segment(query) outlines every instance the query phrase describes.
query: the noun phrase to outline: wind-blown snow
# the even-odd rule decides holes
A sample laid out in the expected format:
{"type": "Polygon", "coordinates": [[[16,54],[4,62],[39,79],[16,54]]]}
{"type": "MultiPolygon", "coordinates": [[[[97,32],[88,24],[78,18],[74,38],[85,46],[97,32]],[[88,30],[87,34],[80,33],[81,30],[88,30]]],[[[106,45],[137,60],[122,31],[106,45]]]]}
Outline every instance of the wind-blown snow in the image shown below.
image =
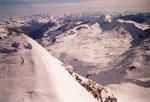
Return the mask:
{"type": "MultiPolygon", "coordinates": [[[[17,42],[21,42],[19,43],[23,45],[19,45],[17,51],[8,53],[6,51],[2,52],[3,49],[1,49],[0,57],[1,55],[0,63],[1,61],[0,70],[0,101],[3,102],[56,102],[97,102],[97,100],[90,94],[70,75],[69,74],[62,65],[62,63],[53,57],[43,48],[36,42],[34,41],[30,38],[24,35],[21,36],[17,37],[16,37],[11,40],[11,39],[7,40],[7,42],[1,42],[4,47],[6,43],[12,44],[11,43],[15,41],[17,42]]],[[[12,45],[16,45],[17,48],[17,44],[12,45]]],[[[6,49],[8,48],[7,46],[6,49]]]]}

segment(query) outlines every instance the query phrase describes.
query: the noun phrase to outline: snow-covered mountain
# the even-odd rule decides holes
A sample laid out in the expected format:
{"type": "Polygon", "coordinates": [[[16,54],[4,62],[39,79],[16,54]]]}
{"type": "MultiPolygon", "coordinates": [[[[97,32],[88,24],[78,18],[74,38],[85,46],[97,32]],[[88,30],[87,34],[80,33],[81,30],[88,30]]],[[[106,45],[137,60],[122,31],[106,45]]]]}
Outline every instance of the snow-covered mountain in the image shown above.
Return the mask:
{"type": "Polygon", "coordinates": [[[26,17],[10,19],[1,19],[0,28],[1,26],[0,33],[1,39],[10,38],[10,39],[14,36],[24,33],[32,38],[42,45],[45,49],[55,57],[64,63],[63,65],[76,80],[89,91],[89,87],[87,88],[83,82],[87,84],[87,80],[91,79],[89,84],[88,82],[88,86],[92,87],[92,89],[97,91],[90,91],[94,97],[99,96],[98,100],[99,99],[104,101],[110,99],[116,101],[114,97],[111,95],[106,98],[102,98],[99,94],[97,86],[102,88],[101,84],[106,88],[107,92],[113,93],[113,94],[117,99],[118,102],[149,102],[150,99],[148,95],[150,94],[150,30],[150,13],[138,14],[112,14],[90,13],[80,13],[78,14],[67,14],[56,16],[44,15],[38,15],[30,17],[26,17]],[[85,81],[81,81],[80,78],[83,80],[85,81]]]}
{"type": "Polygon", "coordinates": [[[98,102],[98,101],[102,102],[106,101],[108,102],[111,100],[115,102],[115,98],[111,95],[109,96],[106,90],[102,86],[98,86],[98,84],[94,86],[92,86],[92,81],[91,81],[87,79],[80,78],[80,76],[78,76],[72,73],[73,74],[75,78],[73,78],[65,68],[64,64],[52,56],[41,46],[36,42],[30,38],[24,35],[20,35],[6,40],[1,40],[0,43],[0,77],[0,102],[98,102]],[[99,95],[94,97],[90,93],[95,93],[95,95],[97,90],[101,92],[101,93],[96,94],[99,95]],[[79,83],[75,80],[80,80],[80,83],[79,83]],[[80,84],[82,81],[82,85],[80,84]]]}

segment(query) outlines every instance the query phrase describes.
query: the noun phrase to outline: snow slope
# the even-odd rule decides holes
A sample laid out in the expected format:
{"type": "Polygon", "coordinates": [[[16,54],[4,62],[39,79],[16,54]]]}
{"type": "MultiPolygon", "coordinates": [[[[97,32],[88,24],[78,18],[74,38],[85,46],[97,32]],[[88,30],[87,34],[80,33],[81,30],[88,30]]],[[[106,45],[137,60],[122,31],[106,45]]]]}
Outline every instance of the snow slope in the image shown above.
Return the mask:
{"type": "MultiPolygon", "coordinates": [[[[91,93],[98,96],[97,89],[95,85],[95,81],[96,82],[103,85],[108,88],[110,92],[114,94],[119,102],[149,102],[150,98],[148,96],[150,92],[150,30],[150,14],[131,14],[127,15],[103,14],[97,13],[99,14],[90,13],[92,14],[81,14],[69,14],[62,17],[54,18],[44,25],[34,30],[30,30],[28,35],[32,37],[49,51],[51,54],[64,63],[65,67],[69,68],[69,73],[75,72],[78,73],[72,76],[83,86],[87,89],[93,88],[93,84],[90,83],[94,83],[94,87],[92,90],[97,90],[91,93]],[[78,74],[82,76],[90,79],[94,81],[89,83],[88,87],[86,87],[85,83],[78,78],[78,74]],[[54,26],[51,26],[51,23],[54,23],[54,26]],[[89,84],[91,87],[89,88],[89,84]]],[[[2,28],[2,34],[8,33],[2,28]]],[[[11,49],[6,52],[14,51],[16,50],[11,49]]]]}
{"type": "Polygon", "coordinates": [[[110,16],[105,18],[109,18],[109,20],[101,18],[93,18],[88,16],[87,19],[80,18],[80,22],[77,24],[75,23],[79,21],[70,21],[73,27],[72,27],[59,35],[55,37],[56,39],[54,43],[46,46],[50,53],[51,53],[67,65],[72,66],[74,71],[83,76],[93,80],[100,84],[104,85],[109,88],[112,93],[116,96],[119,102],[149,102],[150,98],[148,96],[150,92],[150,56],[150,39],[149,32],[147,32],[150,27],[149,22],[149,18],[146,19],[146,21],[141,23],[130,20],[126,20],[114,19],[110,20],[111,18],[110,16]]]}
{"type": "Polygon", "coordinates": [[[11,38],[13,39],[8,39],[5,41],[0,41],[1,46],[0,49],[0,98],[0,102],[97,102],[97,100],[90,94],[70,75],[69,74],[62,65],[62,63],[53,57],[43,48],[36,42],[24,35],[23,35],[16,37],[11,38]]]}
{"type": "Polygon", "coordinates": [[[149,102],[150,98],[149,97],[150,92],[150,88],[147,88],[141,87],[137,85],[130,83],[125,83],[121,84],[115,84],[107,86],[111,89],[109,91],[113,93],[117,98],[118,102],[149,102]]]}

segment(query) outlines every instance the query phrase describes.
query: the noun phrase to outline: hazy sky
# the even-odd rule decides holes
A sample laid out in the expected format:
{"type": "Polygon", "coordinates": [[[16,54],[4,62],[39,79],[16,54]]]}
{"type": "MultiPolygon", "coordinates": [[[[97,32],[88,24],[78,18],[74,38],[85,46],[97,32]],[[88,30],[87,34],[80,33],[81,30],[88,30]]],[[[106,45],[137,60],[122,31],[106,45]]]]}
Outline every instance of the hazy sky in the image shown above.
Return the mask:
{"type": "MultiPolygon", "coordinates": [[[[132,5],[130,6],[136,6],[138,7],[140,5],[144,7],[145,5],[143,4],[150,4],[150,0],[0,0],[0,4],[1,6],[10,5],[8,6],[15,5],[21,5],[25,4],[29,5],[34,4],[41,4],[39,3],[46,4],[55,4],[53,3],[58,4],[71,4],[69,3],[76,4],[83,4],[83,2],[86,6],[87,3],[95,3],[100,6],[102,6],[102,5],[107,7],[108,6],[119,6],[119,5],[123,6],[123,5],[128,7],[128,6],[132,5]]],[[[89,5],[92,6],[96,6],[94,5],[89,5]]]]}
{"type": "Polygon", "coordinates": [[[62,3],[75,2],[87,1],[89,0],[0,0],[0,3],[3,4],[11,4],[9,5],[14,4],[22,4],[27,3],[25,4],[32,3],[62,3]]]}
{"type": "Polygon", "coordinates": [[[68,11],[100,11],[98,10],[103,11],[138,11],[140,12],[145,11],[150,12],[150,0],[0,0],[0,16],[6,16],[25,15],[29,14],[51,12],[49,13],[55,12],[56,13],[68,11]]]}

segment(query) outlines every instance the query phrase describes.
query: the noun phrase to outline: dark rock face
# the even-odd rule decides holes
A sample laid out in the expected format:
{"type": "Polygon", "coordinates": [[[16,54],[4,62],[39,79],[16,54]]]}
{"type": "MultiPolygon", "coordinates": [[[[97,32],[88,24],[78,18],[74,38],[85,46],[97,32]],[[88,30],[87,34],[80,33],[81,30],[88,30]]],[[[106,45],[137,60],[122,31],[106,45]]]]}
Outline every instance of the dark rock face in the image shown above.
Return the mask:
{"type": "Polygon", "coordinates": [[[124,16],[122,16],[119,18],[126,20],[130,20],[140,23],[146,22],[150,17],[149,13],[142,14],[140,13],[138,14],[132,14],[124,16]]]}
{"type": "Polygon", "coordinates": [[[26,43],[28,44],[24,45],[24,48],[27,49],[32,49],[32,45],[30,43],[26,43]]]}
{"type": "Polygon", "coordinates": [[[0,47],[0,53],[12,53],[17,52],[17,49],[11,48],[0,47]]]}
{"type": "Polygon", "coordinates": [[[129,69],[127,70],[131,71],[136,69],[136,67],[135,66],[131,66],[127,68],[129,69]]]}
{"type": "Polygon", "coordinates": [[[39,39],[43,37],[44,32],[48,30],[50,28],[54,26],[56,26],[56,24],[55,23],[50,21],[50,22],[44,25],[38,29],[33,31],[29,34],[30,37],[34,39],[39,39]]]}
{"type": "Polygon", "coordinates": [[[147,37],[148,35],[150,38],[150,28],[147,29],[143,31],[147,33],[147,37]]]}
{"type": "Polygon", "coordinates": [[[11,47],[18,48],[20,44],[19,42],[14,42],[11,46],[11,47]]]}

